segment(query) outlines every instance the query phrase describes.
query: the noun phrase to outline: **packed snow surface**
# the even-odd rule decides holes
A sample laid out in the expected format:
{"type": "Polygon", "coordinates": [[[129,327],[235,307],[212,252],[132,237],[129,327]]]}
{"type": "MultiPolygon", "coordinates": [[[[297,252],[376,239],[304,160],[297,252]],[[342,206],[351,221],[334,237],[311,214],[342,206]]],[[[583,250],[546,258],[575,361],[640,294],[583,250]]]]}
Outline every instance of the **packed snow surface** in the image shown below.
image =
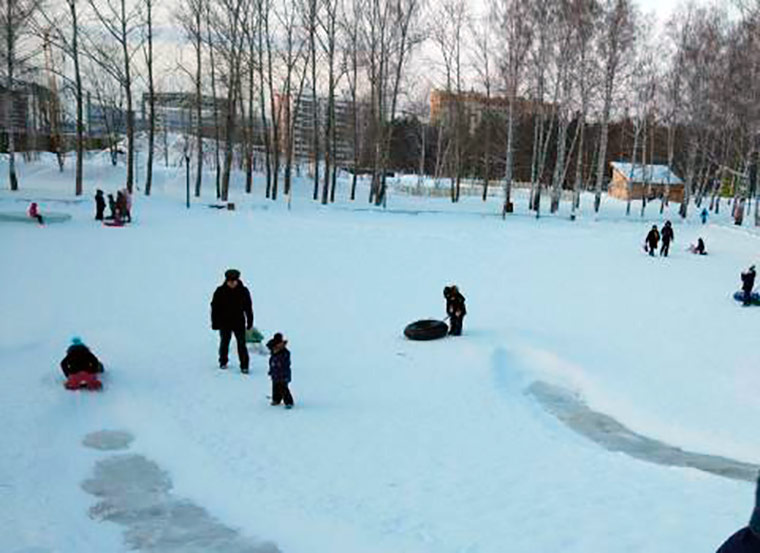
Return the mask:
{"type": "Polygon", "coordinates": [[[51,227],[0,221],[0,371],[0,412],[5,428],[0,462],[0,551],[14,553],[126,552],[134,545],[122,526],[92,515],[97,500],[80,486],[120,456],[137,457],[171,481],[171,500],[194,506],[245,543],[271,543],[284,553],[344,552],[348,553],[644,552],[711,551],[750,517],[753,485],[690,468],[659,465],[611,451],[567,426],[526,391],[537,381],[571,391],[593,411],[613,417],[632,432],[682,450],[755,464],[760,460],[759,421],[760,308],[742,308],[732,299],[741,271],[760,258],[758,234],[728,225],[726,202],[705,227],[694,217],[682,223],[672,205],[661,217],[658,202],[648,206],[645,218],[624,215],[625,205],[605,197],[599,217],[590,210],[592,197],[584,197],[579,218],[570,222],[567,202],[559,214],[537,219],[526,211],[524,194],[516,194],[517,213],[501,220],[500,200],[415,198],[391,192],[385,210],[368,205],[365,182],[355,203],[347,201],[348,182],[341,178],[334,206],[313,204],[308,176],[298,177],[292,202],[265,200],[263,176],[256,174],[252,195],[243,193],[243,175],[235,174],[231,196],[235,211],[213,209],[213,172],[204,177],[204,196],[184,209],[185,174],[177,167],[157,167],[152,198],[135,194],[132,226],[108,229],[93,221],[92,193],[97,186],[111,193],[123,182],[123,172],[96,155],[86,163],[86,196],[74,199],[71,169],[59,176],[51,159],[21,165],[21,192],[0,192],[0,211],[24,211],[29,200],[39,201],[41,210],[70,213],[72,220],[51,227]],[[268,335],[283,331],[292,351],[295,410],[270,407],[266,357],[253,355],[250,376],[240,375],[233,352],[228,372],[217,370],[217,337],[209,325],[209,299],[227,267],[238,267],[253,296],[256,325],[268,335]],[[105,390],[99,393],[65,391],[58,363],[72,335],[81,336],[106,365],[105,390]],[[456,282],[468,301],[463,336],[424,343],[404,340],[402,330],[412,320],[444,317],[442,288],[456,282]],[[676,240],[669,258],[649,258],[640,249],[648,227],[673,218],[676,240]],[[116,428],[134,437],[127,453],[83,446],[85,435],[116,428]],[[684,250],[701,235],[711,255],[695,257],[684,250]]]}

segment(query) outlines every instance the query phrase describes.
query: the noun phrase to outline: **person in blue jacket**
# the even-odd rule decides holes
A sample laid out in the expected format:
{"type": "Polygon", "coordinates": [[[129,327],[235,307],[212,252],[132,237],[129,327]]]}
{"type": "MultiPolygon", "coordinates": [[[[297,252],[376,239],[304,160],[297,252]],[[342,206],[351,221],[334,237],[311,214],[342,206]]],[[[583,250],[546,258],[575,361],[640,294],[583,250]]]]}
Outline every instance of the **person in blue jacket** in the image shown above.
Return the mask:
{"type": "Polygon", "coordinates": [[[759,475],[756,492],[755,506],[748,525],[735,533],[718,549],[716,553],[760,553],[760,475],[759,475]]]}
{"type": "Polygon", "coordinates": [[[272,394],[271,405],[276,406],[283,402],[287,410],[293,407],[294,401],[289,388],[289,384],[291,380],[291,368],[290,353],[287,347],[287,340],[284,340],[283,335],[278,332],[266,343],[267,347],[270,351],[269,368],[269,375],[272,381],[272,394]]]}
{"type": "Polygon", "coordinates": [[[709,213],[706,207],[704,208],[703,208],[700,214],[702,224],[706,224],[708,217],[709,213]]]}

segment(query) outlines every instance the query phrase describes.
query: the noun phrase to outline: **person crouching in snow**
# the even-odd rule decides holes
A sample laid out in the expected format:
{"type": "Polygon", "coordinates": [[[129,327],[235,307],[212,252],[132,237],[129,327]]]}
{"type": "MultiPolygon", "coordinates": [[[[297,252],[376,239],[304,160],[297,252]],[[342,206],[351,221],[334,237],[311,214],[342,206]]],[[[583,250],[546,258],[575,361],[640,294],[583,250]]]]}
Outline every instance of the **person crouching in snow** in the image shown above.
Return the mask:
{"type": "Polygon", "coordinates": [[[704,242],[701,236],[698,240],[696,245],[692,244],[689,248],[689,251],[694,254],[701,255],[707,255],[704,242]]]}
{"type": "Polygon", "coordinates": [[[220,369],[227,369],[229,345],[233,334],[236,340],[241,372],[245,374],[249,373],[249,358],[245,338],[245,331],[253,328],[253,311],[250,293],[240,279],[240,272],[235,269],[228,269],[225,273],[225,282],[215,290],[211,304],[211,315],[212,329],[220,332],[219,361],[220,369]]]}
{"type": "Polygon", "coordinates": [[[276,333],[271,340],[266,343],[267,347],[270,351],[269,368],[269,375],[272,381],[272,394],[271,405],[276,406],[283,402],[287,410],[293,407],[294,401],[289,388],[289,383],[291,380],[291,368],[290,353],[287,347],[287,340],[284,341],[282,333],[276,333]]]}
{"type": "Polygon", "coordinates": [[[647,235],[645,241],[645,249],[649,254],[650,256],[654,256],[658,246],[660,235],[657,226],[653,224],[652,228],[647,235]]]}
{"type": "Polygon", "coordinates": [[[82,388],[86,388],[92,390],[99,390],[103,386],[96,376],[104,371],[103,365],[82,341],[79,337],[73,337],[70,345],[67,350],[66,355],[60,364],[62,370],[67,379],[65,386],[67,389],[74,390],[82,388]]]}
{"type": "Polygon", "coordinates": [[[450,327],[449,334],[456,336],[460,336],[462,332],[463,319],[466,314],[465,299],[455,284],[444,288],[443,294],[447,302],[446,309],[450,322],[450,327]]]}
{"type": "Polygon", "coordinates": [[[755,266],[753,265],[745,272],[741,274],[742,285],[743,295],[743,305],[748,306],[751,304],[752,290],[753,290],[756,276],[755,266]]]}
{"type": "Polygon", "coordinates": [[[748,525],[735,533],[718,549],[716,553],[760,553],[760,477],[759,475],[756,490],[755,506],[748,525]]]}
{"type": "Polygon", "coordinates": [[[38,219],[37,220],[41,226],[44,224],[43,218],[39,212],[38,208],[38,204],[36,202],[32,202],[28,210],[28,214],[30,218],[38,219]]]}

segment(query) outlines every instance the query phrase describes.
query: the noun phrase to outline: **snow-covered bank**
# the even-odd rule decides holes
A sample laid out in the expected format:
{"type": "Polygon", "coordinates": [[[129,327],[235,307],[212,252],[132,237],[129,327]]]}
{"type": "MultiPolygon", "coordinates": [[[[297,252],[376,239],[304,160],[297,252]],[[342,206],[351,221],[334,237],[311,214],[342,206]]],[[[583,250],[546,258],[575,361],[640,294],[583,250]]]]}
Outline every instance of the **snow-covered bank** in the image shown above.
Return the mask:
{"type": "MultiPolygon", "coordinates": [[[[690,450],[756,462],[760,455],[756,434],[759,353],[754,347],[760,310],[740,309],[729,296],[738,285],[738,272],[760,257],[760,240],[717,223],[675,222],[676,241],[670,259],[648,258],[639,249],[650,221],[623,217],[624,205],[606,199],[602,216],[569,221],[566,215],[536,219],[522,211],[502,222],[498,202],[468,198],[455,207],[448,201],[390,195],[386,211],[345,201],[345,182],[335,206],[322,207],[309,202],[310,183],[300,180],[291,207],[263,199],[261,175],[250,198],[241,191],[241,174],[235,177],[232,212],[206,209],[210,196],[184,210],[184,173],[159,174],[155,198],[135,197],[135,224],[125,229],[106,229],[94,223],[90,202],[54,205],[73,214],[71,222],[48,227],[2,223],[0,232],[0,365],[3,371],[0,408],[7,430],[0,466],[0,551],[126,551],[118,527],[87,518],[94,500],[78,487],[101,456],[80,444],[86,433],[111,428],[126,429],[136,437],[131,450],[154,461],[170,473],[176,491],[243,535],[272,541],[284,552],[525,552],[539,550],[660,552],[710,550],[750,516],[753,487],[691,470],[653,465],[608,451],[569,430],[523,392],[538,378],[576,390],[597,411],[609,413],[635,431],[690,450]],[[207,321],[210,296],[228,266],[238,267],[253,293],[257,327],[287,334],[293,356],[295,411],[269,407],[265,358],[253,356],[251,377],[216,370],[216,338],[207,321]],[[81,335],[107,363],[108,380],[103,394],[79,394],[63,391],[57,364],[73,334],[81,335]],[[469,302],[464,337],[425,344],[405,342],[400,331],[412,319],[443,316],[442,287],[457,282],[469,302]],[[683,249],[701,235],[711,255],[692,256],[683,249]]],[[[51,175],[24,179],[22,194],[40,198],[71,198],[70,178],[59,192],[51,175]]],[[[0,210],[22,207],[11,193],[1,192],[0,210]]],[[[116,173],[86,188],[119,186],[116,173]]]]}

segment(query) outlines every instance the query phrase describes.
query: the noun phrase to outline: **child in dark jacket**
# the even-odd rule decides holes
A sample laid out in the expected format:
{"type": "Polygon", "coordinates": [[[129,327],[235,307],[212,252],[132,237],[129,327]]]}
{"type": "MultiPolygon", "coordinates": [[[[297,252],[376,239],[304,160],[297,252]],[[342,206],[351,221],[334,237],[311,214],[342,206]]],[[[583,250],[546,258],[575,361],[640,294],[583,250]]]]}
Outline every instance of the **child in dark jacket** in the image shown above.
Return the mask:
{"type": "Polygon", "coordinates": [[[294,402],[288,385],[291,380],[291,370],[290,353],[287,347],[287,340],[284,341],[282,333],[276,333],[271,340],[267,341],[267,347],[270,351],[269,368],[268,373],[272,380],[272,398],[271,405],[275,406],[283,402],[286,409],[292,408],[294,402]]]}

